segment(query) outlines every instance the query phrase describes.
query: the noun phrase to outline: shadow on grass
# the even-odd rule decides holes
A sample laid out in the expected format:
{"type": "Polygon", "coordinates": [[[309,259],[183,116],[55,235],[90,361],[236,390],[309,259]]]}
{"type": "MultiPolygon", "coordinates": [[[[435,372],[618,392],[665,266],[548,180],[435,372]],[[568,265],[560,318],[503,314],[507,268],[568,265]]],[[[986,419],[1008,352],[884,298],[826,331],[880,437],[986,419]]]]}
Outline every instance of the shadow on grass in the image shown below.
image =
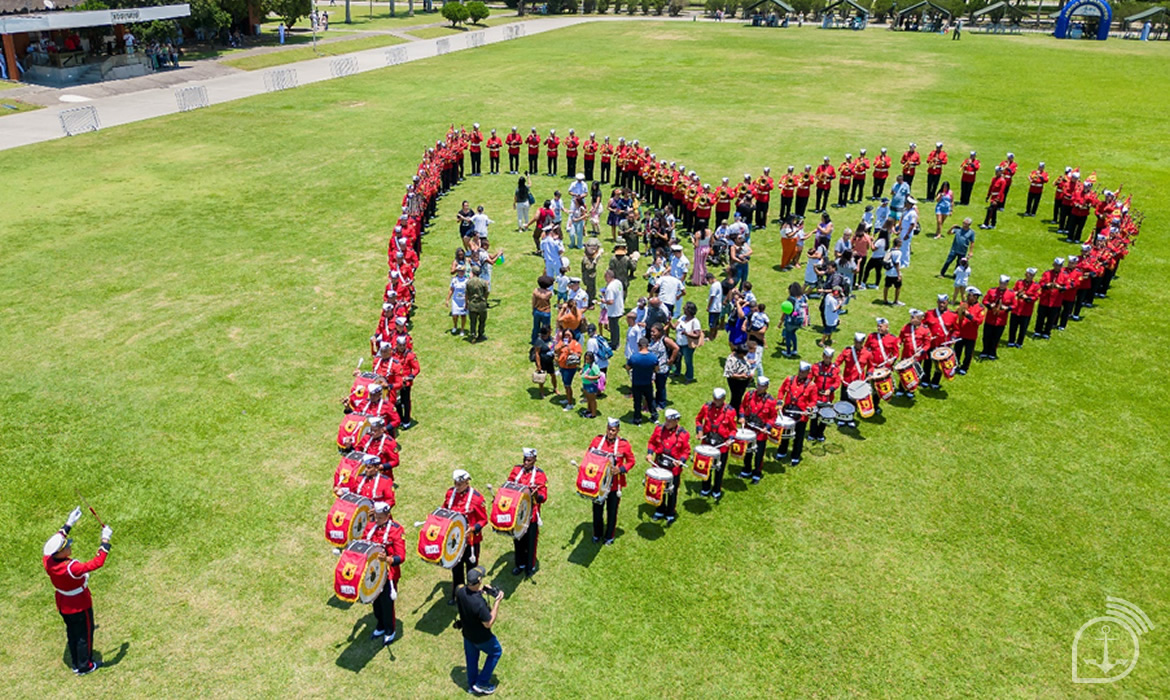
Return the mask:
{"type": "MultiPolygon", "coordinates": [[[[101,664],[103,669],[107,669],[117,665],[126,655],[129,646],[129,642],[123,642],[114,656],[107,661],[101,652],[94,650],[91,655],[95,661],[101,664]]],[[[67,644],[63,649],[62,658],[63,663],[67,668],[72,668],[72,658],[67,644]]],[[[99,626],[95,625],[95,629],[99,626]]]]}
{"type": "Polygon", "coordinates": [[[644,539],[650,541],[658,540],[665,534],[665,530],[662,526],[655,522],[642,522],[635,528],[638,535],[644,539]]]}
{"type": "Polygon", "coordinates": [[[426,603],[431,603],[430,607],[419,619],[415,625],[415,629],[436,636],[440,634],[451,625],[456,616],[456,607],[447,604],[449,584],[445,581],[435,583],[429,595],[424,600],[412,613],[417,613],[426,603]]]}
{"type": "Polygon", "coordinates": [[[577,544],[567,558],[570,563],[588,568],[593,562],[602,546],[601,542],[593,543],[592,538],[592,524],[590,520],[579,524],[568,542],[562,547],[562,551],[568,548],[575,543],[577,544]]]}
{"type": "Polygon", "coordinates": [[[695,515],[701,515],[711,511],[712,507],[710,501],[706,498],[700,496],[688,499],[683,502],[683,506],[686,511],[695,515]]]}
{"type": "Polygon", "coordinates": [[[372,611],[356,621],[347,639],[348,644],[337,658],[336,665],[347,670],[357,673],[364,669],[382,647],[381,642],[368,638],[374,629],[375,619],[372,611]]]}

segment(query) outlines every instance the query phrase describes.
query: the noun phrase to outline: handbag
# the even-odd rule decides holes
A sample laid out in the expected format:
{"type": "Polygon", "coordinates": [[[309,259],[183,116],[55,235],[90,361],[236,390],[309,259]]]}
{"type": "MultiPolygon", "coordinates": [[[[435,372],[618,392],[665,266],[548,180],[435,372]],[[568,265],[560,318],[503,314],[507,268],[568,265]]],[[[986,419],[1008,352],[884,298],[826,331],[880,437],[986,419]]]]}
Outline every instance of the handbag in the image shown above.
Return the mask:
{"type": "Polygon", "coordinates": [[[547,379],[547,373],[540,371],[534,371],[532,374],[532,383],[543,385],[547,379]]]}
{"type": "Polygon", "coordinates": [[[607,375],[603,372],[600,376],[597,382],[599,393],[604,393],[606,388],[607,380],[607,375]]]}

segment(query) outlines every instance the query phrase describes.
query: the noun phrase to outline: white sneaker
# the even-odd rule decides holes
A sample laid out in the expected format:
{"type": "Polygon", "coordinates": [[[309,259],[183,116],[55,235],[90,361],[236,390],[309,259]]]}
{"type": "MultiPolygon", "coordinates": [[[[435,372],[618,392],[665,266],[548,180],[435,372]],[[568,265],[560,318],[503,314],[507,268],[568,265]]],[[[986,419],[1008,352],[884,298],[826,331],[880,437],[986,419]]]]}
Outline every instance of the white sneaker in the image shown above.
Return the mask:
{"type": "Polygon", "coordinates": [[[383,641],[384,646],[392,643],[396,637],[396,630],[390,633],[385,635],[383,641]]]}
{"type": "Polygon", "coordinates": [[[381,636],[385,636],[385,631],[381,629],[375,629],[371,635],[371,639],[376,639],[381,636]]]}

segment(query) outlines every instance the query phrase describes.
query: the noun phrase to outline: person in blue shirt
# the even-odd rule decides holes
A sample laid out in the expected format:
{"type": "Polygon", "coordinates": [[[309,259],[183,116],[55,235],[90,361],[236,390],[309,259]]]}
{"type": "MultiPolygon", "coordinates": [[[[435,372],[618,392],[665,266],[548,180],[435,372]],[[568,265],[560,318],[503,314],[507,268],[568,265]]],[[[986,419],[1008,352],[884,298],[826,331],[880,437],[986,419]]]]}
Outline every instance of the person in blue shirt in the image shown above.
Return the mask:
{"type": "Polygon", "coordinates": [[[652,421],[657,421],[658,415],[653,399],[655,374],[659,363],[657,355],[649,350],[649,341],[645,336],[638,339],[638,350],[629,357],[625,367],[630,370],[633,400],[634,417],[633,421],[635,425],[641,424],[643,403],[649,407],[652,421]]]}
{"type": "Polygon", "coordinates": [[[905,182],[903,177],[900,173],[896,178],[896,182],[891,190],[890,199],[890,210],[895,219],[900,219],[901,215],[906,203],[906,199],[910,193],[910,186],[905,182]]]}

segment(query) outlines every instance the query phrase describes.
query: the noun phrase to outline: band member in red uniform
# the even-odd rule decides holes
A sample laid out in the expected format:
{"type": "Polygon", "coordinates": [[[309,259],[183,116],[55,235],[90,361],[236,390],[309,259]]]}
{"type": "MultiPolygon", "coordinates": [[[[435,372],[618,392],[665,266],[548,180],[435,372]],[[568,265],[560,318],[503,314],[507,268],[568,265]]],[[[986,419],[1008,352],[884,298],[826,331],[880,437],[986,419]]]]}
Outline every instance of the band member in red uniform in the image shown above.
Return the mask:
{"type": "Polygon", "coordinates": [[[519,174],[520,160],[519,156],[522,142],[524,142],[524,138],[518,134],[517,127],[513,126],[510,133],[506,136],[505,141],[508,150],[509,160],[509,174],[519,174]]]}
{"type": "Polygon", "coordinates": [[[695,225],[695,231],[702,231],[708,228],[710,224],[711,214],[715,199],[711,192],[711,186],[707,183],[695,199],[694,209],[695,225]]]}
{"type": "Polygon", "coordinates": [[[447,604],[455,605],[454,592],[460,585],[464,585],[466,572],[477,565],[480,557],[480,547],[483,537],[482,532],[488,521],[483,495],[471,486],[471,476],[466,470],[456,469],[453,473],[453,486],[449,488],[443,500],[441,507],[463,514],[467,520],[466,545],[461,559],[452,569],[453,582],[452,595],[447,604]]]}
{"type": "Polygon", "coordinates": [[[781,222],[786,221],[788,217],[792,212],[793,201],[795,196],[797,184],[797,177],[794,172],[794,166],[790,165],[784,175],[780,176],[778,184],[780,192],[780,203],[779,218],[781,222]]]}
{"type": "Polygon", "coordinates": [[[80,676],[93,672],[100,666],[100,662],[93,659],[93,631],[95,626],[92,597],[88,587],[89,574],[103,566],[109,554],[112,529],[104,524],[101,531],[101,543],[95,557],[89,561],[83,562],[72,558],[73,539],[68,537],[70,530],[82,518],[82,511],[79,506],[70,513],[62,527],[47,540],[43,548],[43,566],[55,590],[55,602],[66,628],[67,644],[74,673],[80,676]]]}
{"type": "Polygon", "coordinates": [[[1014,178],[1018,170],[1018,164],[1015,159],[1014,153],[1008,152],[1005,160],[1000,163],[998,167],[1002,170],[1002,174],[1007,184],[1004,190],[1003,197],[1000,208],[1003,209],[1014,178]]]}
{"type": "Polygon", "coordinates": [[[652,516],[654,520],[665,518],[668,525],[677,519],[677,501],[681,486],[681,476],[683,468],[689,459],[691,451],[689,434],[679,423],[681,416],[676,409],[667,409],[664,413],[664,423],[655,427],[647,446],[647,459],[654,465],[670,470],[673,476],[671,489],[652,516]]]}
{"type": "Polygon", "coordinates": [[[1030,217],[1035,217],[1043,194],[1044,188],[1049,179],[1049,175],[1045,170],[1045,162],[1040,162],[1037,168],[1029,173],[1029,189],[1027,198],[1025,216],[1030,217]]]}
{"type": "Polygon", "coordinates": [[[369,455],[362,460],[363,473],[357,480],[353,489],[353,493],[371,500],[376,503],[385,502],[391,507],[395,505],[396,499],[393,480],[391,476],[383,472],[380,460],[374,455],[369,455]]]}
{"type": "Polygon", "coordinates": [[[770,175],[770,168],[765,167],[760,177],[756,179],[752,185],[753,197],[755,201],[755,224],[757,228],[765,228],[767,225],[767,217],[769,206],[770,194],[774,187],[774,182],[770,175]]]}
{"type": "Polygon", "coordinates": [[[544,141],[546,149],[547,163],[547,176],[555,176],[558,171],[558,155],[560,142],[560,138],[556,136],[555,129],[551,129],[548,136],[544,141]]]}
{"type": "Polygon", "coordinates": [[[1069,200],[1069,213],[1066,225],[1068,233],[1066,241],[1080,243],[1088,216],[1097,202],[1096,194],[1092,190],[1092,182],[1087,182],[1078,190],[1074,189],[1069,200]]]}
{"type": "MultiPolygon", "coordinates": [[[[805,435],[810,411],[816,406],[816,388],[811,376],[811,364],[801,361],[798,374],[786,377],[781,385],[778,400],[784,413],[796,421],[791,457],[791,465],[796,467],[801,461],[805,435]]],[[[777,454],[777,460],[782,460],[789,457],[789,439],[782,439],[777,454]]]]}
{"type": "Polygon", "coordinates": [[[609,183],[612,173],[612,168],[615,149],[610,141],[610,137],[606,136],[602,145],[599,150],[600,154],[600,179],[602,183],[609,183]]]}
{"type": "Polygon", "coordinates": [[[567,177],[574,177],[577,172],[576,166],[580,144],[580,139],[575,134],[575,130],[570,128],[568,136],[565,140],[566,151],[567,173],[567,177]]]}
{"type": "Polygon", "coordinates": [[[1049,223],[1058,224],[1058,233],[1062,232],[1062,207],[1063,203],[1062,199],[1065,188],[1071,176],[1072,169],[1071,166],[1066,166],[1064,172],[1058,176],[1054,183],[1054,190],[1053,213],[1052,218],[1049,223]]]}
{"type": "Polygon", "coordinates": [[[980,355],[980,359],[997,360],[998,345],[1007,326],[1009,315],[1015,305],[1015,292],[1008,288],[1011,279],[1009,275],[1000,275],[998,286],[989,290],[983,299],[983,304],[986,311],[983,335],[983,349],[980,355]]]}
{"type": "Polygon", "coordinates": [[[927,155],[927,191],[926,195],[927,201],[933,201],[938,191],[943,167],[948,163],[948,156],[946,152],[943,148],[943,142],[936,142],[936,148],[927,155]]]}
{"type": "Polygon", "coordinates": [[[540,509],[548,499],[547,478],[545,472],[537,466],[537,449],[527,447],[522,449],[522,463],[513,467],[508,477],[509,481],[528,487],[531,493],[532,505],[532,512],[529,526],[524,536],[514,540],[514,567],[511,573],[516,577],[522,573],[527,577],[531,577],[539,568],[537,558],[537,548],[539,537],[539,528],[542,523],[540,509]]]}
{"type": "Polygon", "coordinates": [[[1054,258],[1053,268],[1045,272],[1039,281],[1041,292],[1039,298],[1039,311],[1033,338],[1049,339],[1051,331],[1056,327],[1061,307],[1064,289],[1067,284],[1067,274],[1064,268],[1064,258],[1054,258]]]}
{"type": "Polygon", "coordinates": [[[594,170],[598,151],[600,150],[601,146],[597,141],[595,137],[595,132],[591,132],[588,139],[582,143],[582,147],[584,162],[584,173],[587,181],[592,181],[594,178],[594,170]]]}
{"type": "Polygon", "coordinates": [[[718,447],[720,454],[719,463],[714,465],[711,473],[705,481],[700,492],[702,496],[709,496],[713,494],[716,501],[722,498],[722,480],[727,464],[729,449],[729,441],[737,429],[736,410],[726,403],[726,391],[722,388],[713,389],[712,400],[703,405],[696,417],[696,437],[700,444],[718,447]]]}
{"type": "MultiPolygon", "coordinates": [[[[929,311],[926,315],[925,323],[931,332],[930,351],[940,347],[953,345],[957,341],[958,333],[958,315],[949,309],[949,296],[945,294],[938,294],[936,308],[929,311]]],[[[942,367],[935,367],[933,361],[928,353],[924,362],[923,381],[923,387],[939,389],[942,376],[942,367]]]]}
{"type": "Polygon", "coordinates": [[[959,204],[966,206],[970,204],[971,195],[978,171],[981,165],[976,156],[976,151],[972,150],[968,158],[963,161],[961,165],[961,187],[960,200],[959,204]]]}
{"type": "Polygon", "coordinates": [[[806,165],[804,169],[797,179],[797,183],[795,195],[795,212],[798,217],[804,217],[813,184],[813,178],[811,170],[812,165],[806,165]]]}
{"type": "Polygon", "coordinates": [[[739,411],[740,425],[756,431],[755,451],[745,453],[743,468],[739,475],[741,479],[751,477],[753,484],[758,484],[762,478],[762,467],[766,450],[769,430],[775,423],[778,413],[777,401],[769,392],[769,378],[760,375],[756,380],[755,391],[747,392],[741,400],[739,411]]]}
{"type": "Polygon", "coordinates": [[[828,156],[824,156],[822,164],[818,166],[815,172],[816,192],[816,198],[813,212],[820,213],[824,212],[829,203],[829,197],[831,190],[833,180],[836,179],[836,171],[831,164],[828,156]]]}
{"type": "MultiPolygon", "coordinates": [[[[841,370],[842,380],[841,400],[851,402],[857,409],[856,402],[848,395],[847,388],[851,383],[861,380],[868,380],[872,369],[872,356],[865,346],[867,338],[866,333],[858,332],[854,334],[853,345],[843,350],[837,358],[836,363],[841,370]]],[[[855,419],[850,421],[849,427],[856,428],[857,423],[855,419]]]]}
{"type": "MultiPolygon", "coordinates": [[[[814,364],[810,372],[815,389],[815,406],[830,405],[834,402],[835,395],[842,382],[839,368],[833,361],[835,350],[827,347],[822,350],[822,358],[820,362],[814,364]]],[[[826,423],[818,419],[814,418],[812,427],[809,433],[808,439],[819,442],[824,442],[824,435],[826,423]]]]}
{"type": "Polygon", "coordinates": [[[391,359],[389,379],[396,393],[396,407],[401,423],[401,430],[409,430],[414,424],[412,417],[412,390],[413,384],[421,370],[416,354],[408,347],[407,338],[399,335],[396,339],[394,352],[391,359]]]}
{"type": "Polygon", "coordinates": [[[542,141],[535,127],[531,127],[530,134],[524,139],[527,145],[528,161],[528,169],[527,173],[529,176],[538,174],[538,162],[540,146],[542,141]]]}
{"type": "Polygon", "coordinates": [[[879,317],[876,321],[877,330],[869,335],[867,342],[867,346],[873,358],[875,367],[891,369],[898,359],[899,344],[898,337],[889,332],[889,323],[887,319],[879,317]]]}
{"type": "Polygon", "coordinates": [[[873,164],[874,180],[871,197],[871,200],[877,200],[882,197],[891,166],[891,160],[887,153],[887,149],[883,147],[880,152],[879,156],[875,157],[873,164]]]}
{"type": "Polygon", "coordinates": [[[995,174],[989,186],[988,194],[985,199],[988,205],[985,220],[979,228],[987,230],[996,228],[997,222],[997,213],[1002,207],[1008,184],[1001,167],[997,166],[995,170],[995,174]]]}
{"type": "Polygon", "coordinates": [[[612,545],[614,541],[621,491],[627,484],[626,473],[637,464],[630,445],[626,439],[619,436],[620,421],[612,417],[608,419],[606,433],[594,438],[589,447],[614,456],[613,475],[611,489],[604,503],[593,502],[593,541],[598,542],[604,537],[605,545],[612,545]]]}
{"type": "Polygon", "coordinates": [[[379,501],[375,504],[373,520],[367,524],[361,539],[384,546],[385,551],[384,560],[388,568],[388,579],[380,594],[375,598],[372,605],[376,623],[370,639],[382,638],[383,645],[389,645],[396,637],[397,625],[395,607],[398,584],[401,574],[400,567],[405,558],[405,548],[404,531],[401,525],[391,519],[391,504],[379,501]]]}
{"type": "Polygon", "coordinates": [[[1068,321],[1074,308],[1077,296],[1077,290],[1081,283],[1084,274],[1080,266],[1080,258],[1074,255],[1069,257],[1066,269],[1066,280],[1061,299],[1061,308],[1057,329],[1062,331],[1066,329],[1068,321]]]}
{"type": "Polygon", "coordinates": [[[369,428],[356,444],[354,449],[377,458],[383,472],[393,480],[393,470],[400,464],[399,447],[395,439],[385,431],[385,421],[380,417],[374,416],[369,419],[369,428]]]}
{"type": "MultiPolygon", "coordinates": [[[[917,363],[922,364],[926,358],[930,347],[931,337],[931,331],[924,323],[925,313],[918,309],[910,309],[909,313],[910,321],[904,325],[899,334],[900,348],[900,356],[902,360],[911,359],[917,363]]],[[[915,396],[914,391],[908,389],[900,383],[896,395],[913,399],[915,396]]]]}
{"type": "Polygon", "coordinates": [[[859,158],[854,162],[852,193],[851,191],[850,202],[861,202],[864,198],[864,192],[868,170],[870,169],[870,162],[866,154],[866,149],[862,148],[859,152],[859,158]]]}
{"type": "Polygon", "coordinates": [[[729,219],[733,203],[735,200],[735,192],[734,187],[729,184],[729,178],[724,177],[721,184],[715,191],[715,226],[716,228],[729,219]]]}
{"type": "Polygon", "coordinates": [[[921,159],[916,147],[916,143],[910,143],[908,149],[901,157],[903,180],[907,185],[912,187],[917,168],[920,164],[921,159]]]}
{"type": "Polygon", "coordinates": [[[500,155],[503,144],[502,140],[498,137],[496,129],[492,128],[486,143],[489,153],[490,174],[499,174],[500,160],[500,155]]]}
{"type": "Polygon", "coordinates": [[[472,175],[477,176],[481,175],[481,151],[484,138],[480,130],[479,123],[474,123],[472,132],[467,137],[468,145],[471,157],[472,175]]]}
{"type": "Polygon", "coordinates": [[[1021,348],[1023,344],[1034,312],[1035,303],[1039,299],[1041,291],[1040,285],[1035,281],[1036,269],[1031,267],[1026,270],[1025,278],[1017,281],[1013,287],[1014,297],[1014,302],[1012,306],[1007,347],[1021,348]]]}
{"type": "MultiPolygon", "coordinates": [[[[396,435],[397,429],[401,422],[400,417],[395,407],[395,396],[388,397],[381,384],[372,383],[367,386],[368,398],[364,406],[358,407],[357,410],[368,415],[381,417],[385,420],[392,435],[396,435]]],[[[393,390],[389,390],[389,394],[393,394],[393,390]]]]}
{"type": "Polygon", "coordinates": [[[965,291],[965,299],[959,306],[957,312],[959,320],[959,340],[956,344],[956,361],[960,363],[958,374],[965,375],[970,367],[980,326],[984,321],[986,312],[979,300],[982,294],[978,288],[969,285],[965,291]]]}
{"type": "Polygon", "coordinates": [[[845,160],[839,165],[837,170],[839,180],[837,208],[842,208],[848,205],[849,201],[849,194],[852,186],[853,168],[852,154],[846,154],[845,160]]]}
{"type": "Polygon", "coordinates": [[[1087,306],[1092,307],[1092,290],[1096,279],[1103,273],[1103,269],[1091,245],[1085,244],[1082,247],[1082,255],[1077,267],[1081,273],[1077,287],[1075,307],[1070,318],[1074,321],[1081,321],[1081,310],[1087,306]]]}

